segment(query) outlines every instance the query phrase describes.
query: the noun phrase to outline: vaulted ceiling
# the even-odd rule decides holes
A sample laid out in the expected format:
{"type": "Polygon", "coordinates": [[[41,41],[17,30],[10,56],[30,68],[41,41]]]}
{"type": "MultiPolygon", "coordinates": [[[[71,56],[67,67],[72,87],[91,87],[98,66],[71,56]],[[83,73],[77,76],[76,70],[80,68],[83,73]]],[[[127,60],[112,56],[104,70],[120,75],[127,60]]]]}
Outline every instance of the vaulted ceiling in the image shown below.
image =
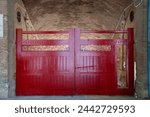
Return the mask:
{"type": "Polygon", "coordinates": [[[58,29],[63,29],[75,27],[90,29],[114,29],[120,17],[123,10],[130,4],[131,4],[132,0],[23,0],[31,20],[34,26],[37,30],[41,30],[58,29]]]}

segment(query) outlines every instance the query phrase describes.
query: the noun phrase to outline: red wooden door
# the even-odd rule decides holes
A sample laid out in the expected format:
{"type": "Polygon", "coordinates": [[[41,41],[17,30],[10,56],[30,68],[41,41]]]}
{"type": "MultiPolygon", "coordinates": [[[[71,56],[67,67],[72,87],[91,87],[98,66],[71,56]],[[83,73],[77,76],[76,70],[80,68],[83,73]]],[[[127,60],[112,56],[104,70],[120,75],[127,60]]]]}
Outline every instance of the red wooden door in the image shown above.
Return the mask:
{"type": "Polygon", "coordinates": [[[69,39],[62,41],[64,40],[23,40],[22,35],[32,33],[41,34],[41,32],[35,33],[37,32],[22,32],[22,30],[18,29],[17,32],[17,68],[16,73],[17,71],[16,94],[19,95],[66,95],[70,95],[74,94],[74,46],[73,44],[74,40],[73,38],[74,34],[73,30],[68,31],[70,32],[42,32],[42,34],[60,34],[69,33],[69,39]],[[52,47],[54,46],[60,48],[61,46],[65,46],[65,48],[55,51],[51,50],[36,50],[35,48],[39,48],[39,46],[47,46],[52,47]],[[34,50],[23,50],[24,46],[30,47],[34,45],[34,50]]]}
{"type": "Polygon", "coordinates": [[[89,39],[81,39],[80,36],[82,32],[78,29],[75,30],[76,35],[75,40],[76,40],[75,53],[76,59],[75,57],[76,62],[75,66],[76,74],[76,90],[77,94],[109,94],[113,93],[111,91],[115,89],[115,87],[117,84],[117,80],[115,79],[116,75],[115,62],[115,50],[114,45],[111,44],[111,41],[107,40],[93,39],[87,40],[89,39]]]}
{"type": "Polygon", "coordinates": [[[134,83],[133,50],[133,29],[128,29],[128,31],[82,31],[78,29],[73,29],[69,31],[40,31],[36,32],[26,31],[22,31],[21,29],[17,29],[16,52],[16,95],[134,95],[134,83]],[[121,44],[125,45],[127,49],[126,53],[126,61],[125,59],[126,67],[126,87],[122,88],[118,87],[117,70],[117,63],[116,46],[121,44]],[[128,36],[127,39],[114,39],[116,40],[108,39],[95,39],[90,40],[81,38],[81,33],[127,33],[128,36]],[[68,33],[70,37],[66,40],[50,40],[46,39],[42,40],[23,40],[23,34],[64,34],[68,33]],[[48,46],[52,48],[58,46],[58,50],[41,50],[39,46],[48,46]],[[28,49],[33,46],[38,49],[36,50],[28,49]],[[65,46],[65,48],[61,48],[61,46],[65,46]],[[23,48],[28,48],[27,50],[23,48]]]}

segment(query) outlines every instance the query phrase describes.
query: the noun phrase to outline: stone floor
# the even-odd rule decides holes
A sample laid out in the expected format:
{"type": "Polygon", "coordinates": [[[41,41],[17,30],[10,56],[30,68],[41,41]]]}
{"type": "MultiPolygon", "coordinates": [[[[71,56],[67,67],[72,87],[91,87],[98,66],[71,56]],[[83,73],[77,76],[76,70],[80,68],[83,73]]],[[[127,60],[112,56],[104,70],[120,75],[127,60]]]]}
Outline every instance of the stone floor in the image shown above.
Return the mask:
{"type": "MultiPolygon", "coordinates": [[[[9,98],[6,99],[8,100],[137,100],[137,99],[136,97],[124,96],[91,96],[93,95],[89,96],[85,95],[86,96],[20,96],[9,98]]],[[[5,99],[1,99],[4,100],[5,100],[5,99]]]]}

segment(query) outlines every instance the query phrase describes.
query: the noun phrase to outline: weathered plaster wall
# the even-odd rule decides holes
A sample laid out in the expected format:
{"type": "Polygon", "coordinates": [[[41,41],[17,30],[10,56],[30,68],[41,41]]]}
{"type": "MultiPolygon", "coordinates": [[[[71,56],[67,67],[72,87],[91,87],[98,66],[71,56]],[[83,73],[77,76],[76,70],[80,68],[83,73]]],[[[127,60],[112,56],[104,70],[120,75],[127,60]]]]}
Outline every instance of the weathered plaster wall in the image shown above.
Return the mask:
{"type": "Polygon", "coordinates": [[[147,60],[147,0],[143,0],[143,2],[140,6],[136,8],[135,21],[135,27],[136,31],[135,40],[135,53],[137,65],[137,78],[135,86],[136,84],[136,92],[139,98],[147,98],[148,96],[148,72],[147,68],[148,70],[147,63],[148,65],[147,60]]]}
{"type": "Polygon", "coordinates": [[[7,0],[0,0],[0,14],[3,14],[4,18],[3,16],[4,25],[3,23],[4,32],[4,36],[1,38],[0,36],[0,98],[6,98],[8,95],[8,51],[7,49],[8,45],[7,47],[8,37],[8,17],[7,12],[8,14],[7,7],[7,0]]]}
{"type": "Polygon", "coordinates": [[[8,48],[9,54],[8,60],[9,62],[8,72],[9,86],[8,92],[9,90],[8,95],[8,97],[14,97],[15,95],[15,90],[16,84],[15,86],[16,79],[15,81],[16,77],[16,46],[15,42],[16,44],[16,39],[15,34],[16,28],[22,28],[24,30],[34,30],[34,28],[31,22],[29,16],[28,18],[28,13],[26,12],[26,8],[25,8],[23,3],[22,0],[8,0],[9,2],[9,8],[8,6],[9,14],[9,28],[8,39],[9,39],[8,46],[9,44],[8,48]],[[18,10],[21,14],[21,20],[19,23],[17,19],[17,14],[18,10]]]}
{"type": "Polygon", "coordinates": [[[24,2],[32,22],[36,30],[55,30],[66,29],[70,28],[77,27],[84,29],[114,29],[119,19],[124,8],[125,8],[133,1],[131,0],[35,0],[23,0],[24,2]]]}

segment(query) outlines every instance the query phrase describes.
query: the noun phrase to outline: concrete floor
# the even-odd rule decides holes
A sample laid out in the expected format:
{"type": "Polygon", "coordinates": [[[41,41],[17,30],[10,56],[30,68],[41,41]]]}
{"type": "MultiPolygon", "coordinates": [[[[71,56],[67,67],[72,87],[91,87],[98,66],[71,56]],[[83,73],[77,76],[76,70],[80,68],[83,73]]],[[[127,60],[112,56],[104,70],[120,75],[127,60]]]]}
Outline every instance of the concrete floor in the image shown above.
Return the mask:
{"type": "MultiPolygon", "coordinates": [[[[132,96],[92,96],[94,95],[89,96],[85,95],[86,96],[19,96],[11,98],[7,98],[7,100],[137,100],[137,98],[132,96]]],[[[4,100],[3,98],[2,100],[4,100]]]]}

